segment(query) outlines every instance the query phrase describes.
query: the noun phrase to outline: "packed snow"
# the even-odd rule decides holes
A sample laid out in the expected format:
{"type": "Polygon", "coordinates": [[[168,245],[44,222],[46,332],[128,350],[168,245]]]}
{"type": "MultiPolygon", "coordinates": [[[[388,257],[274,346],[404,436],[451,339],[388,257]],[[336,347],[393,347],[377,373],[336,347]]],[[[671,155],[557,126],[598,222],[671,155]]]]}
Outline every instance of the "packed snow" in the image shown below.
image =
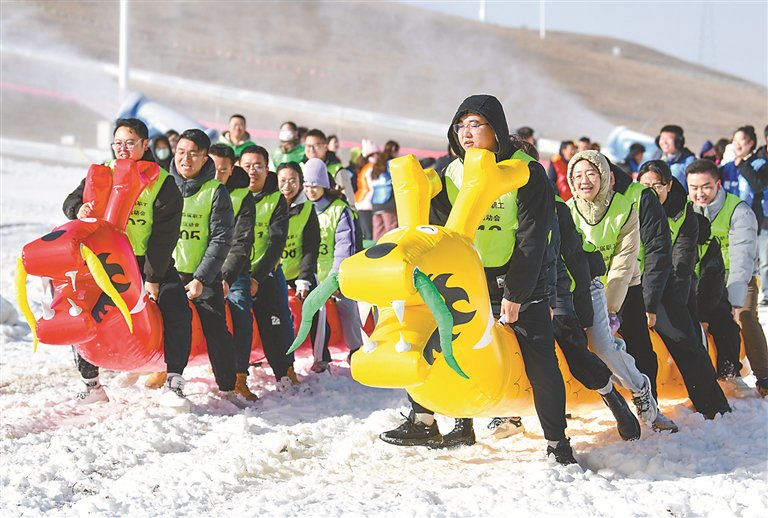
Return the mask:
{"type": "MultiPolygon", "coordinates": [[[[520,513],[524,516],[764,516],[768,505],[768,401],[753,396],[731,400],[734,413],[708,421],[681,401],[661,401],[664,412],[681,426],[678,434],[644,432],[640,441],[622,442],[607,408],[571,416],[568,429],[580,466],[561,467],[543,455],[546,447],[536,416],[524,416],[525,433],[497,441],[487,435],[487,419],[475,420],[478,444],[453,450],[396,447],[378,441],[377,434],[400,424],[406,403],[405,392],[364,387],[351,379],[346,361],[334,362],[329,373],[313,374],[308,359],[296,362],[302,384],[278,390],[268,368],[255,367],[249,381],[261,399],[243,411],[218,397],[209,366],[189,368],[185,373],[192,412],[179,414],[157,406],[157,395],[131,374],[104,372],[101,378],[112,401],[85,407],[74,406],[73,395],[82,387],[69,348],[42,345],[33,353],[30,329],[18,318],[13,280],[16,259],[23,245],[65,221],[60,204],[85,173],[85,169],[3,159],[0,163],[2,202],[0,209],[0,436],[0,513],[4,516],[128,516],[227,516],[236,514],[282,516],[499,516],[520,513]]],[[[31,277],[28,287],[32,310],[39,315],[40,283],[31,277]]],[[[443,433],[451,429],[453,420],[438,418],[443,433]]],[[[754,387],[754,376],[745,380],[754,387]]]]}

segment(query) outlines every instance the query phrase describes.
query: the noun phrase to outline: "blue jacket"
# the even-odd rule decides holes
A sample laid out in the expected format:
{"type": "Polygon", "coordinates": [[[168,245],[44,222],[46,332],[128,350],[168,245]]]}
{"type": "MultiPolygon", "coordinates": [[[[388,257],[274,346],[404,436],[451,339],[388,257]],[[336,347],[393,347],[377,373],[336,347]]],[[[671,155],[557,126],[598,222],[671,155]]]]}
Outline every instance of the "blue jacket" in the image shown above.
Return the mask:
{"type": "Polygon", "coordinates": [[[768,215],[768,196],[765,192],[768,187],[768,158],[764,148],[757,152],[752,154],[736,166],[734,162],[730,162],[719,168],[722,179],[722,185],[726,192],[739,196],[755,213],[758,223],[759,230],[768,215]]]}
{"type": "Polygon", "coordinates": [[[678,179],[687,191],[687,186],[685,170],[696,158],[694,154],[689,149],[685,148],[671,157],[667,156],[662,157],[669,166],[673,176],[678,179]]]}

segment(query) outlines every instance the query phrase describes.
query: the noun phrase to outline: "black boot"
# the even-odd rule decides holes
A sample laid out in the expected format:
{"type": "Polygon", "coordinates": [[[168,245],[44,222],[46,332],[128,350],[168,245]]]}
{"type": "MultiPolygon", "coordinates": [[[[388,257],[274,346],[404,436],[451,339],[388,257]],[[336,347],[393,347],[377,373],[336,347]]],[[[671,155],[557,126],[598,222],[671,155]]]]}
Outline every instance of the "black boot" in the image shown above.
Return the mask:
{"type": "Polygon", "coordinates": [[[641,435],[641,427],[636,417],[631,411],[622,395],[613,387],[612,391],[608,394],[600,396],[611,411],[615,418],[618,432],[622,439],[626,441],[639,439],[641,435]]]}
{"type": "Polygon", "coordinates": [[[455,421],[455,425],[454,429],[443,437],[443,441],[440,447],[446,448],[450,448],[473,445],[475,442],[475,435],[473,427],[473,418],[457,418],[455,421]]]}
{"type": "Polygon", "coordinates": [[[442,437],[435,421],[430,425],[426,425],[416,420],[413,410],[407,417],[404,414],[405,420],[398,428],[381,433],[379,437],[381,440],[390,444],[401,446],[417,446],[440,447],[442,441],[442,437]]]}
{"type": "Polygon", "coordinates": [[[578,464],[573,455],[573,451],[570,445],[570,442],[568,438],[564,438],[558,442],[556,447],[548,446],[547,449],[547,456],[553,454],[557,462],[562,465],[578,464]]]}

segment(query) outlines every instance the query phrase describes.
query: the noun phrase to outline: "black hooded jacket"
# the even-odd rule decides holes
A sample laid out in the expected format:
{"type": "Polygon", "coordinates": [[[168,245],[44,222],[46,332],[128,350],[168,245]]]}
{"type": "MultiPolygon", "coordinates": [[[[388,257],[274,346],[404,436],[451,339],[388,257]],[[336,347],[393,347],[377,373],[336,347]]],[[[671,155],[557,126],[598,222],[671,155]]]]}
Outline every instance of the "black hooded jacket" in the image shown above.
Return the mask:
{"type": "Polygon", "coordinates": [[[694,212],[691,206],[687,201],[688,197],[681,183],[673,176],[669,193],[663,205],[664,211],[668,218],[679,219],[685,214],[685,219],[680,228],[677,238],[672,247],[672,273],[668,282],[673,282],[677,290],[683,294],[689,293],[697,258],[697,244],[699,236],[698,220],[694,216],[694,212]]]}
{"type": "MultiPolygon", "coordinates": [[[[504,299],[521,304],[528,302],[549,300],[553,289],[549,271],[555,267],[555,253],[548,253],[548,240],[554,216],[554,193],[541,164],[532,160],[529,164],[530,176],[528,183],[519,189],[517,194],[518,214],[518,227],[514,249],[508,264],[501,267],[485,269],[487,278],[491,279],[503,276],[505,281],[504,299]]],[[[464,100],[456,112],[448,129],[448,138],[452,149],[462,161],[465,154],[453,127],[464,114],[471,113],[481,115],[488,121],[496,136],[498,147],[495,154],[497,162],[511,158],[517,150],[509,139],[509,131],[502,105],[495,97],[488,95],[473,95],[464,100]]],[[[443,176],[443,190],[432,200],[431,219],[434,224],[444,225],[450,212],[451,204],[448,198],[443,176]]]]}
{"type": "MultiPolygon", "coordinates": [[[[161,186],[153,205],[153,219],[152,228],[145,255],[137,258],[141,270],[145,281],[155,283],[164,281],[168,272],[175,265],[172,255],[179,237],[183,205],[183,200],[172,176],[169,176],[161,186]]],[[[64,214],[70,219],[76,219],[79,210],[83,203],[83,196],[85,184],[84,178],[79,186],[71,193],[66,198],[63,205],[64,214]]],[[[142,157],[142,161],[156,162],[148,149],[142,157]]]]}
{"type": "MultiPolygon", "coordinates": [[[[640,236],[644,249],[645,258],[642,280],[643,297],[647,312],[656,314],[672,268],[671,235],[665,211],[652,189],[645,189],[641,196],[638,209],[640,225],[640,236]]],[[[624,194],[632,181],[631,177],[614,164],[609,163],[615,180],[614,191],[624,194]]]]}
{"type": "MultiPolygon", "coordinates": [[[[715,237],[699,259],[699,276],[696,288],[696,298],[698,306],[698,315],[701,322],[710,322],[714,311],[722,301],[729,305],[725,280],[726,272],[719,242],[715,237]]],[[[698,245],[704,245],[710,237],[711,223],[705,216],[694,212],[698,225],[698,245]]]]}
{"type": "MultiPolygon", "coordinates": [[[[260,283],[274,270],[281,258],[287,239],[289,219],[287,201],[281,193],[279,199],[270,219],[267,236],[255,236],[255,239],[268,239],[268,244],[263,257],[251,272],[251,277],[260,283]]],[[[268,173],[262,191],[253,195],[258,211],[258,203],[265,197],[273,193],[278,192],[277,177],[275,173],[268,173]]]]}
{"type": "MultiPolygon", "coordinates": [[[[234,217],[234,224],[231,248],[222,268],[223,279],[230,285],[241,275],[249,269],[250,254],[254,244],[255,210],[255,201],[252,193],[248,192],[242,202],[239,212],[234,217]]],[[[240,166],[235,166],[232,174],[225,185],[229,193],[238,188],[248,188],[250,181],[248,174],[240,166]]]]}
{"type": "MultiPolygon", "coordinates": [[[[223,266],[231,247],[234,219],[230,196],[225,186],[219,184],[214,195],[209,220],[208,244],[203,257],[192,276],[206,285],[212,284],[220,275],[223,266]]],[[[212,159],[208,159],[203,165],[200,172],[195,178],[185,179],[177,172],[175,162],[172,162],[170,172],[174,179],[179,190],[184,198],[195,195],[206,182],[215,178],[215,167],[212,159]]]]}

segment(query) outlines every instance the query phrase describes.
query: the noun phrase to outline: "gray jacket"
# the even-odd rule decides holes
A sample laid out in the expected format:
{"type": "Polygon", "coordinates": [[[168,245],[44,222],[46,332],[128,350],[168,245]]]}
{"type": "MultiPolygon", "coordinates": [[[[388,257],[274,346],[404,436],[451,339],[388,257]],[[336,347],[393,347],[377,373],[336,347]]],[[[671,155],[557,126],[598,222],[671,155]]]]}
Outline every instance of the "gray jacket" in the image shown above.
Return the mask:
{"type": "MultiPolygon", "coordinates": [[[[220,274],[224,263],[230,250],[234,225],[234,215],[230,196],[227,189],[224,185],[219,185],[214,195],[209,222],[209,233],[208,246],[202,259],[192,276],[206,285],[212,284],[220,274]]],[[[203,184],[215,177],[215,167],[212,160],[208,159],[205,163],[197,177],[190,179],[185,179],[176,170],[175,163],[171,162],[171,173],[184,199],[197,193],[203,184]]]]}
{"type": "MultiPolygon", "coordinates": [[[[739,308],[744,306],[748,283],[756,273],[758,257],[757,232],[757,221],[754,213],[746,203],[740,202],[736,208],[732,217],[729,235],[730,270],[726,272],[727,278],[726,282],[729,300],[732,306],[739,308]]],[[[720,189],[712,203],[705,207],[694,206],[695,212],[704,215],[710,222],[714,220],[724,205],[726,195],[724,190],[720,189]]]]}

